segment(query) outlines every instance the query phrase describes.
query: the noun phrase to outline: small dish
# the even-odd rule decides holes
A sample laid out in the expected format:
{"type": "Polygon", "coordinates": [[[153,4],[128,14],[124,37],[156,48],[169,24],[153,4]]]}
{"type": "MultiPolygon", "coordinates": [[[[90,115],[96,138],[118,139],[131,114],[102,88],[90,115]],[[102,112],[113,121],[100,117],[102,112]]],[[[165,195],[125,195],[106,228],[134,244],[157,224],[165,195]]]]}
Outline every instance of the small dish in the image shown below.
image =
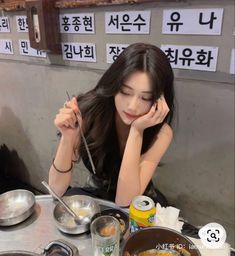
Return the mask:
{"type": "Polygon", "coordinates": [[[106,215],[115,217],[119,222],[120,224],[121,233],[120,235],[120,239],[122,239],[129,227],[129,219],[128,215],[124,212],[118,209],[110,208],[104,210],[99,213],[95,214],[93,218],[92,217],[92,221],[96,218],[100,216],[102,216],[106,215]]]}

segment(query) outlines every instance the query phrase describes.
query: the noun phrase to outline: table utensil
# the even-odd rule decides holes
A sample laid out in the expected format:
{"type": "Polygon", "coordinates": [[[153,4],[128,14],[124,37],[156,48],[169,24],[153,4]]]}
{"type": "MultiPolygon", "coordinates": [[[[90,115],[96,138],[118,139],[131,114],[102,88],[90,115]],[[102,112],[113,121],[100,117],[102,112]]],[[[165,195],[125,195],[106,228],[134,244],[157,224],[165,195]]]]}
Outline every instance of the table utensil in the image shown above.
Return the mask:
{"type": "Polygon", "coordinates": [[[33,193],[27,190],[19,189],[15,190],[14,190],[6,192],[0,195],[0,226],[9,226],[17,224],[25,220],[26,219],[33,213],[34,209],[35,201],[35,197],[33,193]]]}
{"type": "Polygon", "coordinates": [[[94,215],[100,212],[100,207],[98,203],[92,198],[88,196],[82,195],[75,195],[73,196],[67,196],[63,197],[63,201],[74,211],[79,213],[79,215],[84,216],[89,220],[89,222],[85,222],[81,225],[77,225],[77,223],[75,223],[74,218],[70,215],[62,205],[63,204],[59,203],[55,206],[53,213],[53,217],[56,225],[59,230],[65,233],[72,234],[80,234],[86,232],[90,230],[90,224],[92,219],[94,215]]]}
{"type": "Polygon", "coordinates": [[[4,251],[0,252],[0,256],[50,256],[55,255],[74,256],[79,256],[79,252],[77,248],[72,244],[64,240],[60,239],[59,239],[49,243],[44,249],[43,252],[43,254],[39,254],[34,252],[19,250],[4,251]]]}
{"type": "MultiPolygon", "coordinates": [[[[80,131],[83,142],[85,146],[85,148],[87,152],[88,156],[92,169],[93,173],[96,174],[96,172],[93,160],[92,159],[92,158],[87,142],[82,129],[80,126],[80,131]]],[[[66,93],[69,101],[70,99],[71,101],[71,98],[67,90],[66,93]]],[[[77,124],[79,127],[79,123],[78,120],[79,120],[77,115],[75,112],[75,114],[77,118],[77,124]]]]}
{"type": "Polygon", "coordinates": [[[83,217],[76,214],[63,200],[63,199],[60,198],[51,188],[45,181],[42,181],[42,184],[46,187],[50,194],[54,197],[65,207],[69,214],[73,217],[75,222],[79,225],[87,223],[91,222],[90,221],[90,219],[88,217],[84,216],[83,217]]]}
{"type": "Polygon", "coordinates": [[[139,255],[140,252],[142,252],[153,249],[164,249],[166,250],[173,249],[178,252],[183,256],[201,256],[201,254],[194,243],[189,239],[185,236],[178,232],[172,229],[161,227],[149,227],[140,230],[130,235],[124,242],[122,249],[122,256],[131,255],[139,255]],[[171,247],[174,246],[174,248],[171,247]]]}

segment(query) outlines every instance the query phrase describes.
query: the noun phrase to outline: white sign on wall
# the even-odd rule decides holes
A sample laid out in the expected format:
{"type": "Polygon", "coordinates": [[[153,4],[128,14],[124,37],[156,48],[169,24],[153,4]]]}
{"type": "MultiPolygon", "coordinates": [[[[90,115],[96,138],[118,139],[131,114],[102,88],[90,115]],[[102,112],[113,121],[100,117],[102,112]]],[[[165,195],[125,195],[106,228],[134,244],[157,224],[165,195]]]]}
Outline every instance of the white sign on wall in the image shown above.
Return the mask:
{"type": "Polygon", "coordinates": [[[230,74],[235,74],[235,49],[232,49],[231,53],[230,68],[230,74]]]}
{"type": "Polygon", "coordinates": [[[95,29],[94,14],[92,13],[81,13],[77,14],[61,14],[60,17],[60,32],[63,33],[75,33],[82,34],[80,33],[87,34],[93,34],[95,33],[95,29]]]}
{"type": "Polygon", "coordinates": [[[128,47],[128,44],[106,44],[106,57],[107,63],[113,63],[125,48],[128,47]]]}
{"type": "Polygon", "coordinates": [[[10,32],[10,27],[9,18],[7,17],[0,17],[0,33],[5,33],[10,32]]]}
{"type": "Polygon", "coordinates": [[[66,60],[78,61],[87,62],[96,62],[96,48],[95,44],[91,43],[70,43],[66,42],[68,43],[62,43],[63,59],[66,60]]]}
{"type": "Polygon", "coordinates": [[[8,39],[0,39],[0,53],[5,54],[12,54],[10,55],[14,54],[13,49],[13,47],[12,40],[8,39]]]}
{"type": "Polygon", "coordinates": [[[105,15],[105,32],[108,34],[149,34],[150,28],[150,20],[151,12],[149,11],[128,11],[124,12],[106,12],[105,15]]]}
{"type": "Polygon", "coordinates": [[[168,57],[171,64],[172,68],[187,69],[197,70],[208,71],[216,71],[217,60],[218,52],[218,47],[196,46],[192,46],[172,45],[162,45],[161,48],[165,53],[167,57],[168,57]]]}
{"type": "Polygon", "coordinates": [[[16,21],[17,31],[20,32],[28,32],[28,27],[27,16],[16,16],[16,21]]]}
{"type": "Polygon", "coordinates": [[[163,13],[162,34],[189,34],[220,35],[221,33],[223,14],[223,8],[217,8],[215,9],[176,9],[164,10],[163,13]]]}
{"type": "Polygon", "coordinates": [[[19,47],[20,55],[30,56],[46,58],[46,53],[42,51],[34,49],[35,48],[30,47],[30,43],[29,40],[19,40],[19,47]]]}

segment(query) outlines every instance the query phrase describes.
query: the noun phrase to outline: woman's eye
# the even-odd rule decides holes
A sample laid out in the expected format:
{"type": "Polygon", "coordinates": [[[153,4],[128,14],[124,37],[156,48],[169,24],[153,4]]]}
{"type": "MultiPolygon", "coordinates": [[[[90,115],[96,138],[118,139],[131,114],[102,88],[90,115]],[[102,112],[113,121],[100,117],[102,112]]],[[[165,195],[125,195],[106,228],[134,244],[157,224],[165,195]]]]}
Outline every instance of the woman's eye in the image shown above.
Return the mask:
{"type": "Polygon", "coordinates": [[[122,90],[120,90],[120,94],[121,93],[124,95],[131,95],[129,93],[122,90]]]}
{"type": "Polygon", "coordinates": [[[142,100],[147,101],[152,101],[153,99],[152,98],[148,98],[142,97],[142,100]]]}

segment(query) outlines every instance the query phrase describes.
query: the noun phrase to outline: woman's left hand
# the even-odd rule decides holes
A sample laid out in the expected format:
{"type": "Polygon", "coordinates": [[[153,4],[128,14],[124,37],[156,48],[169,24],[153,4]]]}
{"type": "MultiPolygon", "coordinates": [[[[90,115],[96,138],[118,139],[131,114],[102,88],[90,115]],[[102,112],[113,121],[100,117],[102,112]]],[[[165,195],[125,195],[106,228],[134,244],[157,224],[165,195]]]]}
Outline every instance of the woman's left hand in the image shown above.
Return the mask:
{"type": "Polygon", "coordinates": [[[164,96],[161,96],[153,105],[150,109],[149,112],[133,121],[131,125],[131,126],[136,128],[138,131],[143,132],[146,128],[162,123],[169,111],[169,108],[165,100],[164,96]]]}

